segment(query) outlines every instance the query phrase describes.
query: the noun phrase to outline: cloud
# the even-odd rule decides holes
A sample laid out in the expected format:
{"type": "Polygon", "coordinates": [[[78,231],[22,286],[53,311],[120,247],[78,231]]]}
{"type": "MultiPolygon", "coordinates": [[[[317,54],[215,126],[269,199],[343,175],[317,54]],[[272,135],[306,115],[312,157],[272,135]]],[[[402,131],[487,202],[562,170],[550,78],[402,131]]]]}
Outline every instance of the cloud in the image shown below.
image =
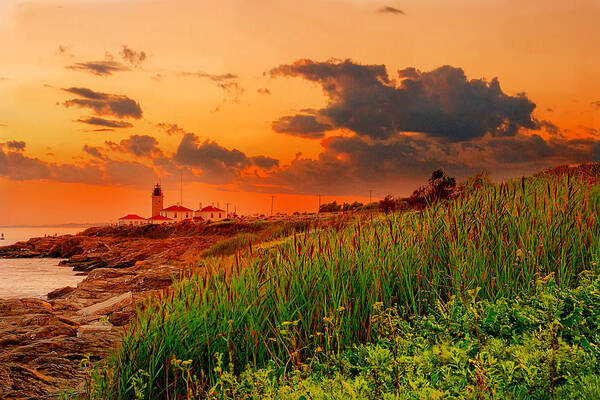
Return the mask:
{"type": "Polygon", "coordinates": [[[112,160],[105,160],[103,167],[104,171],[104,175],[103,179],[106,184],[112,184],[139,187],[150,187],[156,180],[157,173],[151,168],[143,164],[137,162],[112,160]]]}
{"type": "Polygon", "coordinates": [[[79,166],[72,164],[59,164],[46,162],[36,158],[32,158],[25,155],[21,152],[11,152],[5,153],[0,149],[0,175],[12,180],[20,181],[27,180],[50,180],[59,182],[97,184],[102,181],[102,172],[95,166],[87,164],[79,166]]]}
{"type": "Polygon", "coordinates": [[[130,68],[123,64],[119,62],[107,60],[99,61],[81,62],[65,67],[68,69],[76,70],[76,71],[92,73],[92,74],[100,76],[106,76],[111,75],[115,72],[130,71],[130,68]]]}
{"type": "MultiPolygon", "coordinates": [[[[218,74],[211,74],[203,72],[182,72],[181,75],[188,77],[196,77],[202,79],[207,79],[216,83],[217,86],[227,93],[227,96],[237,103],[244,92],[244,88],[242,88],[238,82],[238,76],[232,73],[218,74]]],[[[215,111],[219,111],[220,107],[218,105],[215,111]]]]}
{"type": "Polygon", "coordinates": [[[140,187],[146,187],[154,182],[156,174],[153,168],[137,162],[113,160],[103,156],[99,148],[85,145],[82,150],[96,158],[92,163],[74,164],[62,164],[45,161],[27,156],[21,152],[5,152],[0,148],[0,175],[9,179],[18,181],[29,180],[45,180],[68,183],[80,183],[92,185],[120,185],[140,187]]]}
{"type": "Polygon", "coordinates": [[[237,75],[231,73],[219,74],[211,74],[203,72],[183,72],[181,75],[186,76],[194,77],[211,80],[215,82],[224,82],[238,79],[237,75]]]}
{"type": "Polygon", "coordinates": [[[70,46],[59,44],[58,47],[56,54],[61,56],[74,57],[74,55],[69,52],[70,48],[70,46]]]}
{"type": "Polygon", "coordinates": [[[264,169],[270,169],[278,165],[278,160],[264,156],[249,157],[244,153],[236,149],[228,149],[220,145],[213,141],[207,140],[201,142],[198,136],[191,133],[187,133],[183,137],[175,153],[172,158],[173,162],[180,166],[193,168],[201,171],[198,179],[208,183],[221,184],[228,184],[234,182],[240,175],[246,169],[253,166],[264,169]]]}
{"type": "Polygon", "coordinates": [[[23,141],[12,140],[1,144],[4,146],[9,150],[16,151],[24,151],[26,147],[26,143],[23,141]]]}
{"type": "MultiPolygon", "coordinates": [[[[102,126],[110,128],[129,128],[133,126],[131,123],[124,121],[119,121],[107,120],[102,118],[96,117],[89,117],[85,118],[76,120],[76,122],[84,123],[89,125],[102,126]]],[[[109,130],[101,129],[100,129],[94,131],[111,131],[114,129],[107,129],[109,130]]]]}
{"type": "Polygon", "coordinates": [[[139,103],[128,97],[123,95],[119,95],[96,92],[87,88],[79,88],[73,87],[62,90],[80,97],[75,99],[68,100],[63,104],[67,107],[75,106],[75,107],[92,109],[97,115],[109,115],[121,118],[125,117],[137,119],[142,118],[142,110],[139,103]]]}
{"type": "Polygon", "coordinates": [[[104,157],[101,152],[101,149],[98,147],[90,146],[86,144],[87,145],[84,145],[82,150],[87,153],[93,157],[100,159],[104,159],[104,157]]]}
{"type": "Polygon", "coordinates": [[[600,109],[600,100],[592,102],[591,101],[591,105],[596,108],[600,109]]]}
{"type": "Polygon", "coordinates": [[[157,124],[157,126],[170,136],[176,134],[186,134],[185,130],[178,126],[178,124],[166,123],[161,122],[157,124]]]}
{"type": "Polygon", "coordinates": [[[384,13],[398,15],[405,15],[405,12],[399,9],[389,6],[384,6],[377,11],[380,13],[384,13]]]}
{"type": "Polygon", "coordinates": [[[324,137],[324,132],[332,129],[332,125],[318,121],[314,115],[299,114],[295,115],[282,117],[277,120],[272,122],[272,129],[276,132],[307,138],[315,139],[324,137]]]}
{"type": "Polygon", "coordinates": [[[250,158],[251,163],[265,170],[271,170],[279,166],[279,160],[269,157],[261,155],[259,156],[255,156],[250,158]]]}
{"type": "Polygon", "coordinates": [[[550,121],[546,120],[539,120],[541,121],[536,121],[536,127],[539,129],[543,129],[547,132],[554,135],[558,135],[560,132],[560,128],[556,125],[550,121]]]}
{"type": "Polygon", "coordinates": [[[128,138],[121,140],[120,145],[124,150],[139,157],[157,157],[162,155],[162,151],[158,148],[158,141],[154,137],[147,135],[133,135],[128,138]]]}
{"type": "Polygon", "coordinates": [[[532,115],[535,105],[523,94],[512,96],[504,94],[496,77],[489,82],[483,79],[467,79],[462,69],[449,66],[444,66],[428,72],[422,72],[415,69],[404,69],[399,72],[402,79],[399,84],[390,79],[384,65],[360,65],[349,60],[337,61],[315,62],[311,60],[299,60],[292,64],[280,66],[271,70],[271,76],[299,77],[320,84],[329,99],[329,105],[317,112],[331,121],[334,127],[350,129],[360,135],[376,139],[390,138],[399,132],[416,132],[449,141],[462,141],[490,134],[494,136],[513,136],[523,129],[534,129],[536,125],[532,115]]]}
{"type": "Polygon", "coordinates": [[[124,60],[135,66],[139,66],[146,60],[147,56],[144,51],[136,51],[132,49],[125,45],[123,45],[120,54],[123,60],[124,60]]]}
{"type": "Polygon", "coordinates": [[[600,141],[592,139],[575,140],[560,138],[544,139],[538,135],[519,134],[514,136],[494,137],[490,135],[467,142],[439,142],[423,135],[409,136],[402,135],[386,140],[374,140],[359,136],[335,136],[322,140],[323,152],[315,159],[298,157],[289,164],[276,170],[267,177],[241,182],[246,190],[264,190],[268,187],[269,191],[311,194],[352,195],[364,193],[366,188],[373,188],[382,193],[397,193],[409,190],[421,184],[434,169],[442,168],[449,173],[462,179],[486,169],[500,178],[534,172],[548,166],[569,163],[579,163],[593,160],[595,147],[599,145],[600,141]]]}
{"type": "Polygon", "coordinates": [[[258,90],[257,88],[257,93],[265,95],[270,95],[271,93],[271,91],[267,88],[259,88],[258,90]]]}

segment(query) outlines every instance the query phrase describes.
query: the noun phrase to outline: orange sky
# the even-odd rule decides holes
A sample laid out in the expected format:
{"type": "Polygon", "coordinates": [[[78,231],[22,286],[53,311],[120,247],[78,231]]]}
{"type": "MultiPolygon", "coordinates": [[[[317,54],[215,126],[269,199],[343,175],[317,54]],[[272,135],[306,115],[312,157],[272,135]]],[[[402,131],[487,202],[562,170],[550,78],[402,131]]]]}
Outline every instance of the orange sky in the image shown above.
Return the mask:
{"type": "MultiPolygon", "coordinates": [[[[498,78],[502,91],[511,97],[523,92],[536,106],[531,117],[556,125],[563,142],[584,138],[596,137],[600,124],[600,107],[592,104],[600,99],[600,53],[599,4],[596,0],[555,3],[543,1],[408,0],[404,2],[365,0],[291,2],[270,0],[245,1],[153,0],[3,0],[0,4],[0,143],[24,141],[25,149],[0,148],[4,153],[14,152],[28,160],[11,169],[0,164],[0,225],[112,221],[128,212],[149,216],[150,180],[144,170],[133,176],[129,164],[117,164],[110,178],[96,182],[87,178],[64,178],[64,165],[96,165],[103,171],[111,161],[141,164],[162,175],[168,203],[178,202],[178,163],[170,174],[153,164],[158,155],[147,156],[107,147],[106,140],[117,144],[133,135],[152,135],[166,161],[176,152],[185,132],[198,136],[197,146],[209,139],[226,150],[237,149],[251,165],[253,156],[265,156],[277,160],[282,171],[276,180],[264,178],[276,172],[243,167],[227,182],[213,182],[198,165],[186,165],[204,177],[194,179],[184,173],[184,204],[195,208],[199,202],[235,203],[242,213],[268,212],[272,191],[276,196],[276,211],[315,210],[317,202],[313,187],[323,188],[322,180],[304,190],[299,177],[284,196],[281,189],[265,190],[262,185],[285,182],[296,169],[286,169],[295,158],[315,160],[331,145],[318,140],[273,131],[271,123],[282,117],[302,113],[304,109],[325,110],[335,100],[324,93],[324,86],[301,76],[269,74],[272,69],[304,58],[318,62],[349,59],[360,65],[384,64],[391,79],[398,80],[397,70],[412,67],[424,72],[446,65],[462,68],[468,79],[498,78]],[[65,106],[65,102],[78,98],[65,88],[87,88],[97,93],[126,96],[140,105],[142,118],[103,114],[87,107],[65,106]],[[100,76],[75,66],[91,61],[110,62],[126,70],[100,76]],[[98,132],[98,127],[76,121],[92,117],[129,123],[131,127],[98,132]],[[135,63],[120,56],[123,46],[147,57],[135,63]],[[103,150],[103,159],[95,158],[82,150],[85,145],[103,150]],[[170,136],[159,124],[175,124],[183,130],[170,136]],[[59,169],[47,176],[38,171],[44,168],[59,169]],[[385,7],[392,7],[401,12],[380,12],[385,7]]],[[[346,189],[333,175],[331,192],[323,200],[365,200],[371,188],[379,198],[391,190],[400,195],[408,194],[421,179],[405,179],[406,174],[398,174],[398,179],[369,187],[368,177],[346,189]]],[[[580,160],[574,151],[528,164],[521,160],[512,168],[504,168],[497,176],[512,176],[554,160],[580,160]]],[[[323,137],[358,137],[350,128],[325,121],[333,126],[323,137]]],[[[549,141],[552,134],[542,128],[523,130],[524,135],[537,134],[549,141]]],[[[462,158],[477,158],[466,151],[462,158]]],[[[335,153],[342,163],[345,154],[335,153]]]]}

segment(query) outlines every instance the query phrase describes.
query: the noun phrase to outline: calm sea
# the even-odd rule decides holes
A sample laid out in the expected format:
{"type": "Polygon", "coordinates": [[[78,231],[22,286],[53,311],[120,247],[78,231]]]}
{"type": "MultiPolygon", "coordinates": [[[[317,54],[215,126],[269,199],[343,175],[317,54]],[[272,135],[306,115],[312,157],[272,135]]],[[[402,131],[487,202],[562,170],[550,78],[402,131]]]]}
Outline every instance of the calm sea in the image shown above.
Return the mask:
{"type": "Polygon", "coordinates": [[[66,234],[75,234],[84,230],[84,227],[53,227],[0,227],[0,238],[3,233],[5,240],[0,240],[0,246],[6,246],[21,241],[25,241],[33,237],[41,237],[49,235],[56,235],[58,236],[66,234]]]}
{"type": "MultiPolygon", "coordinates": [[[[0,259],[0,298],[17,298],[32,297],[45,298],[47,293],[53,290],[67,286],[76,286],[85,276],[77,275],[71,268],[58,265],[60,259],[29,258],[31,259],[0,259]]],[[[74,234],[86,229],[79,227],[14,227],[8,228],[0,227],[0,234],[4,233],[5,240],[0,240],[0,246],[10,245],[19,241],[25,241],[33,237],[39,237],[47,235],[55,235],[74,234]]]]}

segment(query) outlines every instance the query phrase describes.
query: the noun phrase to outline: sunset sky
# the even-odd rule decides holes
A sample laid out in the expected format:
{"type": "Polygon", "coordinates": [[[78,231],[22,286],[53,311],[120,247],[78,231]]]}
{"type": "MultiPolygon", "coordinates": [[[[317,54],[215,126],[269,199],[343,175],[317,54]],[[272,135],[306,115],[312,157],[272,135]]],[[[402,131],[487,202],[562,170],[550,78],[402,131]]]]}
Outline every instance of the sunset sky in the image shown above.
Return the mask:
{"type": "Polygon", "coordinates": [[[318,193],[327,201],[368,200],[369,188],[377,199],[387,194],[406,195],[426,180],[433,169],[441,168],[460,179],[485,169],[498,180],[527,174],[548,166],[599,159],[600,99],[600,1],[405,0],[401,1],[349,0],[330,1],[234,0],[210,1],[194,0],[1,0],[0,11],[0,225],[108,222],[132,212],[149,218],[151,186],[158,180],[164,185],[167,205],[179,202],[179,181],[183,175],[183,204],[195,210],[199,203],[233,203],[241,213],[268,212],[274,194],[275,211],[316,211],[318,193]]]}

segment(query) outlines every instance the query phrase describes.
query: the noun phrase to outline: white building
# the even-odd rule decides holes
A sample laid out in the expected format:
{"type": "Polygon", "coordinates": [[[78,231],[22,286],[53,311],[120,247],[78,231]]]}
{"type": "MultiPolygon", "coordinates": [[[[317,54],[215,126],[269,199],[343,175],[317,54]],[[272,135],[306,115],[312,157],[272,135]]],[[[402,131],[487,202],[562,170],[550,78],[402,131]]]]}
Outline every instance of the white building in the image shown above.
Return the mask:
{"type": "Polygon", "coordinates": [[[123,217],[119,218],[118,223],[121,226],[129,225],[127,226],[136,225],[143,225],[147,223],[146,219],[138,215],[134,214],[130,214],[123,217]]]}
{"type": "Polygon", "coordinates": [[[174,221],[171,218],[160,215],[156,215],[154,216],[146,219],[147,223],[152,224],[161,224],[170,223],[174,221]]]}
{"type": "Polygon", "coordinates": [[[173,205],[173,206],[160,210],[160,216],[165,217],[172,219],[173,220],[169,222],[179,222],[185,220],[192,219],[194,215],[194,211],[188,208],[181,206],[177,205],[173,205]]]}
{"type": "Polygon", "coordinates": [[[226,211],[216,207],[212,206],[208,206],[194,212],[196,217],[201,217],[205,221],[219,221],[227,218],[226,211]]]}

